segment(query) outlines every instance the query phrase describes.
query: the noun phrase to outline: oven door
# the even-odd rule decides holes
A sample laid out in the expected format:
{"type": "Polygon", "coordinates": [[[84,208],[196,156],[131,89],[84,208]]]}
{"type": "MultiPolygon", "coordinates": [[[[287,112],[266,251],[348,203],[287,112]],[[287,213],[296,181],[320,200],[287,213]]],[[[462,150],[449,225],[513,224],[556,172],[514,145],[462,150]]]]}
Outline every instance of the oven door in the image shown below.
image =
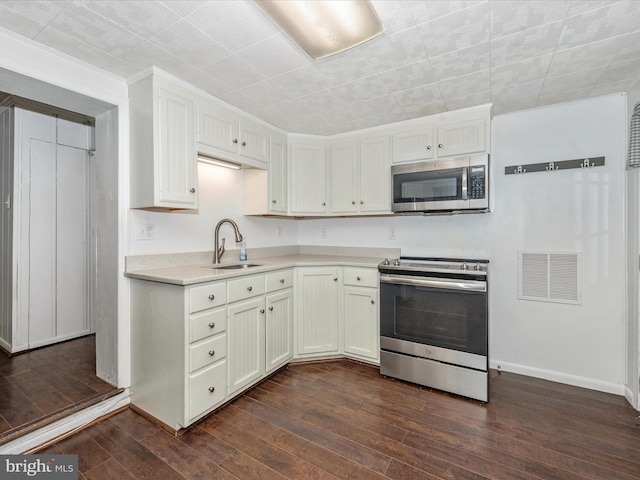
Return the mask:
{"type": "Polygon", "coordinates": [[[488,316],[487,285],[484,281],[432,278],[392,275],[380,275],[380,323],[381,347],[385,338],[390,340],[387,344],[411,343],[432,346],[441,349],[453,350],[487,358],[488,316]]]}

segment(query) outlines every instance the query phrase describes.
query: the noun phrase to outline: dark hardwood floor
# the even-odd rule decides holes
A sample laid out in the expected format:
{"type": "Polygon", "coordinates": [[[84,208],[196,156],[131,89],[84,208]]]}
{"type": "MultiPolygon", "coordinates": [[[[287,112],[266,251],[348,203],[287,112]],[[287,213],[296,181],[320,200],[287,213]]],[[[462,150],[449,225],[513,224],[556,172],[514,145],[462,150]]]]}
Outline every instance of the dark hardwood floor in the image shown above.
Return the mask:
{"type": "Polygon", "coordinates": [[[98,378],[95,373],[95,335],[89,335],[84,337],[37,349],[10,357],[0,351],[0,444],[41,426],[51,419],[55,419],[75,408],[85,407],[115,393],[118,389],[98,378]]]}
{"type": "Polygon", "coordinates": [[[507,373],[491,373],[489,404],[484,404],[381,377],[376,369],[351,361],[292,365],[203,420],[177,439],[128,409],[40,452],[78,454],[81,477],[91,480],[108,479],[373,479],[640,479],[640,421],[637,413],[621,397],[507,373]]]}

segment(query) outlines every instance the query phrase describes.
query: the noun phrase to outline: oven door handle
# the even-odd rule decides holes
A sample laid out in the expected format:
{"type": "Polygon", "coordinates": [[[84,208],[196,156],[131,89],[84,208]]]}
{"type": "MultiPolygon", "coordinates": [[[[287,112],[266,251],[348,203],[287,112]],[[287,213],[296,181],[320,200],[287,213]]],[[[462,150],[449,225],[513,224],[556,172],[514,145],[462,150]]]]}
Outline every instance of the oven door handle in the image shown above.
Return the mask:
{"type": "Polygon", "coordinates": [[[441,279],[437,279],[418,277],[399,276],[389,275],[380,275],[380,283],[405,285],[436,288],[458,290],[480,292],[487,292],[487,286],[486,282],[469,280],[441,279]]]}

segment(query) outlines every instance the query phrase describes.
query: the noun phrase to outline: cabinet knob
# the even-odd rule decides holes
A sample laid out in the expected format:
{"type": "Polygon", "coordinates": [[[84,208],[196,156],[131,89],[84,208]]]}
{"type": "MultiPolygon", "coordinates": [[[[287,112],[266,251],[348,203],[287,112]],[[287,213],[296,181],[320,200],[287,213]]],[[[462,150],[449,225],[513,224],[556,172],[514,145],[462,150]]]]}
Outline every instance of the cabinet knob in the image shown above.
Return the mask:
{"type": "Polygon", "coordinates": [[[357,281],[360,281],[361,279],[361,277],[359,276],[357,276],[357,281]]]}
{"type": "Polygon", "coordinates": [[[283,284],[284,284],[285,280],[284,279],[280,279],[280,283],[283,284]]]}
{"type": "Polygon", "coordinates": [[[334,278],[334,282],[335,280],[337,283],[338,278],[334,278]]]}
{"type": "Polygon", "coordinates": [[[213,300],[215,299],[215,295],[214,294],[210,294],[208,297],[208,299],[212,301],[213,300]]]}
{"type": "Polygon", "coordinates": [[[215,387],[214,386],[210,386],[208,389],[209,392],[212,393],[215,391],[215,387]]]}
{"type": "Polygon", "coordinates": [[[427,150],[431,150],[432,146],[431,148],[431,145],[427,145],[426,148],[427,150]]]}
{"type": "Polygon", "coordinates": [[[362,205],[365,203],[362,199],[360,202],[361,206],[362,205]]]}
{"type": "Polygon", "coordinates": [[[233,139],[233,143],[236,144],[238,143],[238,139],[233,139]]]}
{"type": "Polygon", "coordinates": [[[322,204],[322,206],[326,206],[326,202],[322,202],[321,206],[322,204]]]}
{"type": "Polygon", "coordinates": [[[212,350],[208,352],[209,356],[213,357],[214,355],[215,357],[215,352],[216,351],[212,350]]]}
{"type": "Polygon", "coordinates": [[[211,329],[215,328],[215,324],[214,322],[210,322],[208,325],[211,329]]]}
{"type": "Polygon", "coordinates": [[[371,302],[371,304],[375,304],[375,300],[372,299],[371,302]]]}
{"type": "Polygon", "coordinates": [[[438,148],[443,148],[443,144],[439,143],[441,144],[438,144],[438,148]]]}
{"type": "Polygon", "coordinates": [[[250,293],[252,290],[252,286],[248,286],[247,289],[250,293]]]}
{"type": "Polygon", "coordinates": [[[352,205],[355,205],[357,203],[354,201],[352,201],[352,205]]]}
{"type": "Polygon", "coordinates": [[[272,201],[273,204],[276,204],[276,200],[274,198],[272,201]]]}
{"type": "Polygon", "coordinates": [[[246,142],[243,141],[241,144],[241,146],[245,147],[246,146],[246,142]]]}
{"type": "Polygon", "coordinates": [[[263,314],[265,313],[265,310],[264,309],[260,309],[260,313],[263,314]]]}
{"type": "Polygon", "coordinates": [[[270,306],[269,309],[269,311],[273,311],[274,307],[272,306],[270,306]]]}
{"type": "Polygon", "coordinates": [[[192,187],[192,189],[191,187],[189,191],[192,193],[195,193],[196,189],[192,187]]]}

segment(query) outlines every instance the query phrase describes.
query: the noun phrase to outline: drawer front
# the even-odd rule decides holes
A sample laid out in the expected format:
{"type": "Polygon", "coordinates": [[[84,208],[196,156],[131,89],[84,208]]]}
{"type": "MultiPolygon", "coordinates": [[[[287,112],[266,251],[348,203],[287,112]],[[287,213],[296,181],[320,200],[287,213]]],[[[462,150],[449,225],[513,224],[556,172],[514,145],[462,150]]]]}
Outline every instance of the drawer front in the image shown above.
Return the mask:
{"type": "Polygon", "coordinates": [[[266,292],[271,292],[286,288],[289,288],[293,286],[293,269],[287,269],[269,273],[265,275],[266,279],[266,292]]]}
{"type": "Polygon", "coordinates": [[[229,303],[257,296],[265,293],[265,275],[256,275],[254,276],[248,276],[233,280],[228,280],[228,301],[229,303]]]}
{"type": "Polygon", "coordinates": [[[226,331],[226,321],[227,317],[226,306],[212,310],[207,310],[201,313],[190,316],[190,331],[189,342],[195,342],[202,339],[226,331]]]}
{"type": "Polygon", "coordinates": [[[220,283],[209,284],[197,287],[192,287],[190,290],[190,313],[192,313],[219,306],[226,304],[226,282],[218,282],[220,283]]]}
{"type": "Polygon", "coordinates": [[[227,369],[226,360],[222,360],[208,368],[189,377],[189,420],[193,419],[222,401],[226,398],[227,369]]]}
{"type": "Polygon", "coordinates": [[[378,288],[378,282],[377,269],[345,267],[343,271],[343,283],[346,285],[370,287],[378,288]]]}
{"type": "Polygon", "coordinates": [[[190,372],[193,372],[201,368],[220,360],[226,356],[226,335],[222,334],[189,347],[190,365],[190,372]]]}

